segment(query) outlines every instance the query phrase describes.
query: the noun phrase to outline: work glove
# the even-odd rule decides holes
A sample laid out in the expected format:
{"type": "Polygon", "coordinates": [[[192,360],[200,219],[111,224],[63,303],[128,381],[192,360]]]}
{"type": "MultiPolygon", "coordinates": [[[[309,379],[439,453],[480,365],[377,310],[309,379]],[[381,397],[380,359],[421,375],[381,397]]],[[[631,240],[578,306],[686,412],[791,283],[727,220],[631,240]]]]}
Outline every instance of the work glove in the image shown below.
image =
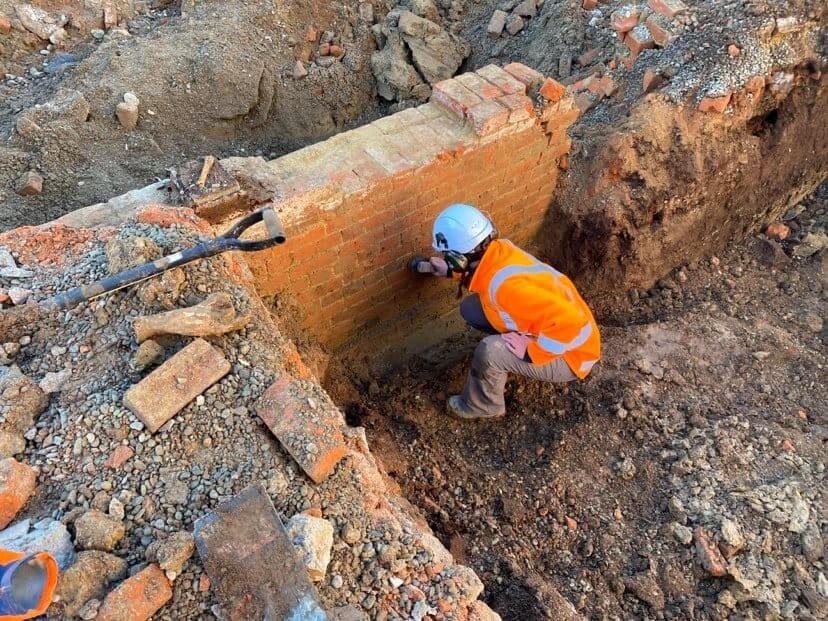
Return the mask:
{"type": "Polygon", "coordinates": [[[441,257],[432,257],[428,260],[434,271],[433,273],[438,276],[447,277],[448,273],[448,265],[446,261],[441,257]]]}
{"type": "Polygon", "coordinates": [[[508,351],[512,353],[521,360],[525,360],[528,347],[533,338],[530,336],[515,332],[501,334],[501,337],[508,351]]]}

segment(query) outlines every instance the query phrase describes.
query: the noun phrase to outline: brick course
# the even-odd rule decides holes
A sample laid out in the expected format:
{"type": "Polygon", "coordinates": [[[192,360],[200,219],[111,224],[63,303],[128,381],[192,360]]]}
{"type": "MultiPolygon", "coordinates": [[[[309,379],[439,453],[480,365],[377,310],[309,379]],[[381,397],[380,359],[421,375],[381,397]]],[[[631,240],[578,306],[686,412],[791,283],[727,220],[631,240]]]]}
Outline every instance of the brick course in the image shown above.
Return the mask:
{"type": "Polygon", "coordinates": [[[401,316],[405,308],[419,308],[419,317],[437,316],[454,303],[453,287],[446,287],[446,295],[435,294],[432,283],[407,271],[411,256],[430,253],[431,223],[438,213],[452,202],[470,202],[490,214],[504,236],[523,244],[532,240],[551,202],[563,158],[571,145],[565,131],[579,116],[571,95],[556,83],[547,82],[542,96],[527,95],[527,87],[541,86],[546,78],[528,67],[513,62],[504,69],[493,65],[435,85],[431,103],[380,120],[270,162],[253,166],[248,158],[229,158],[221,163],[235,174],[251,195],[272,197],[287,229],[288,242],[282,246],[246,256],[262,295],[287,294],[304,309],[303,327],[326,344],[337,347],[364,330],[401,316]],[[352,172],[358,181],[346,188],[341,181],[352,172]]]}

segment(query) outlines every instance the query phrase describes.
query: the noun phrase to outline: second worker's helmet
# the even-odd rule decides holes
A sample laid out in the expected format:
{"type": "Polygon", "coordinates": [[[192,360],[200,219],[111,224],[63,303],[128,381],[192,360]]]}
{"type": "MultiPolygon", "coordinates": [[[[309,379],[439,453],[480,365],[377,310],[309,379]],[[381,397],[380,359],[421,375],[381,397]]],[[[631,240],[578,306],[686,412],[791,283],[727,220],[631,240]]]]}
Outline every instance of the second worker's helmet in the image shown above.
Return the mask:
{"type": "Polygon", "coordinates": [[[470,253],[496,231],[490,219],[479,210],[472,206],[460,203],[451,205],[438,215],[434,222],[432,243],[435,250],[443,252],[448,251],[463,254],[470,253]]]}

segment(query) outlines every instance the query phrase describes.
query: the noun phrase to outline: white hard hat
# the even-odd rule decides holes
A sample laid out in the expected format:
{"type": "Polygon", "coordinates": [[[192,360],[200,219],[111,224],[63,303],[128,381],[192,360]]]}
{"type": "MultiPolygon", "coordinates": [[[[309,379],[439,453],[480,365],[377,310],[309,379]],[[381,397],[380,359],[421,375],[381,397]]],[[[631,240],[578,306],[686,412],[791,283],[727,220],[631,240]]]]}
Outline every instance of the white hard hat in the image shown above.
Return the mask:
{"type": "Polygon", "coordinates": [[[493,224],[482,212],[472,206],[464,204],[453,204],[440,213],[435,220],[433,230],[433,246],[436,251],[451,251],[463,254],[471,252],[490,235],[494,232],[493,224]]]}

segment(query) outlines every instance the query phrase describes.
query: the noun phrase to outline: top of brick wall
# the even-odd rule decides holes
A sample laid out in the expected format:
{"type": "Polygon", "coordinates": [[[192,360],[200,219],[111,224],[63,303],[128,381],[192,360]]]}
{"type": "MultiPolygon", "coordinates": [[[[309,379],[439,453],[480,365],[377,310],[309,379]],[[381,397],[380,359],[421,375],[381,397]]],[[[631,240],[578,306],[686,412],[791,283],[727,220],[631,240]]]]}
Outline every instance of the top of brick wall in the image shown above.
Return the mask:
{"type": "Polygon", "coordinates": [[[287,224],[299,219],[309,205],[333,210],[347,195],[368,190],[379,181],[408,174],[428,164],[496,140],[505,135],[523,131],[545,131],[548,123],[557,116],[566,119],[555,128],[565,128],[576,119],[572,98],[558,83],[519,63],[512,63],[502,68],[492,65],[435,84],[430,103],[405,110],[270,161],[261,158],[233,157],[222,160],[222,165],[236,176],[255,203],[275,202],[287,224]]]}

